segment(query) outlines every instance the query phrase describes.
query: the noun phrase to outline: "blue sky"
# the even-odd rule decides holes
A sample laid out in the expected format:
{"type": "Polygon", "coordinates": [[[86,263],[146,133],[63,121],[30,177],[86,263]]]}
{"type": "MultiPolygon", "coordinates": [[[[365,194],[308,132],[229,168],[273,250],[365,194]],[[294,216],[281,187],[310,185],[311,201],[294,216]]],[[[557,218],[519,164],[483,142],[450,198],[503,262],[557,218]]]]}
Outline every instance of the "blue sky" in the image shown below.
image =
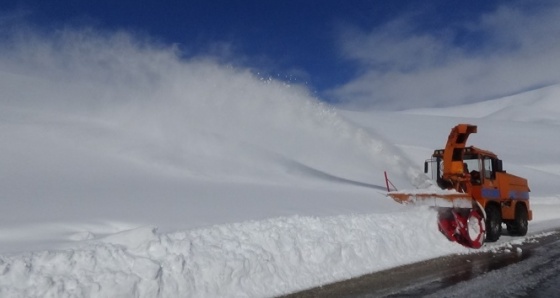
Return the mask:
{"type": "Polygon", "coordinates": [[[78,0],[32,1],[3,1],[0,5],[0,25],[26,24],[46,31],[72,27],[79,28],[88,27],[108,31],[123,31],[150,38],[159,43],[176,45],[185,59],[201,56],[212,56],[225,63],[251,68],[255,73],[305,85],[322,100],[360,106],[400,109],[412,107],[452,105],[506,95],[554,83],[559,79],[554,71],[559,65],[548,65],[541,73],[537,65],[555,57],[559,28],[557,19],[559,6],[552,1],[403,1],[242,1],[82,1],[78,0]],[[536,60],[522,63],[523,59],[536,60]],[[529,69],[531,75],[522,74],[529,69]]]}

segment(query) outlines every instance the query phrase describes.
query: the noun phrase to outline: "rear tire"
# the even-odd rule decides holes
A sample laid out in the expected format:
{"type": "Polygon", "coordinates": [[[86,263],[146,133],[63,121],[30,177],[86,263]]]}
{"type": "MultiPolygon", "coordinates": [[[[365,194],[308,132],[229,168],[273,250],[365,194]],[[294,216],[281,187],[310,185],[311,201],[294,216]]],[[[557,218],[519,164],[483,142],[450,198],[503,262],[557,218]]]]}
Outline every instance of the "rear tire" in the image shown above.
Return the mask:
{"type": "Polygon", "coordinates": [[[515,219],[508,224],[508,232],[513,236],[526,236],[528,229],[528,213],[526,207],[521,203],[517,203],[515,213],[515,219]]]}
{"type": "Polygon", "coordinates": [[[485,209],[486,215],[486,242],[495,242],[500,238],[502,230],[502,224],[501,211],[498,206],[493,204],[489,204],[485,209]]]}

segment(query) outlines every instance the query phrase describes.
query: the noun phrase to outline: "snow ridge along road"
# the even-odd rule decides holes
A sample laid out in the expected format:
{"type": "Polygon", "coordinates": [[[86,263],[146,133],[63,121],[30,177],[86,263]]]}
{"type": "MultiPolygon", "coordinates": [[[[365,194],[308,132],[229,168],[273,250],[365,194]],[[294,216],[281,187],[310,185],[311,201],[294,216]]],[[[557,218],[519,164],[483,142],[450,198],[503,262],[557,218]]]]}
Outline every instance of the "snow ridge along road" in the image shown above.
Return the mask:
{"type": "Polygon", "coordinates": [[[279,295],[392,267],[454,252],[466,252],[464,248],[450,243],[433,228],[435,212],[423,208],[400,213],[377,215],[349,215],[330,217],[304,217],[298,216],[216,226],[184,232],[161,234],[151,227],[138,228],[83,243],[80,248],[34,252],[0,257],[0,297],[86,296],[101,297],[113,296],[168,297],[184,296],[195,297],[258,297],[279,295]]]}

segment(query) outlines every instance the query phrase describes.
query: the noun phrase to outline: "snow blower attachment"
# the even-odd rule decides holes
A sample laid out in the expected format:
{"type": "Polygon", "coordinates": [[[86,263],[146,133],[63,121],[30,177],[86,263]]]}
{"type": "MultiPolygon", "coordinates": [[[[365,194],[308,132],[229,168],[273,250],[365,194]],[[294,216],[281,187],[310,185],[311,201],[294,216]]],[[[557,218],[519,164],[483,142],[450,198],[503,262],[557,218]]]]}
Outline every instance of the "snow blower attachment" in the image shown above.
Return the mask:
{"type": "Polygon", "coordinates": [[[425,162],[425,173],[431,167],[432,176],[441,190],[434,191],[426,190],[416,190],[412,192],[389,192],[388,196],[400,203],[429,205],[435,207],[438,211],[438,228],[451,241],[455,241],[467,247],[480,248],[485,241],[492,242],[498,240],[502,232],[502,223],[506,224],[509,235],[523,236],[527,233],[528,221],[532,219],[532,212],[529,202],[529,187],[526,179],[505,172],[502,167],[502,162],[494,153],[471,146],[466,148],[466,142],[470,134],[477,132],[477,126],[468,124],[459,124],[452,129],[449,135],[445,149],[435,150],[430,159],[425,162]]]}

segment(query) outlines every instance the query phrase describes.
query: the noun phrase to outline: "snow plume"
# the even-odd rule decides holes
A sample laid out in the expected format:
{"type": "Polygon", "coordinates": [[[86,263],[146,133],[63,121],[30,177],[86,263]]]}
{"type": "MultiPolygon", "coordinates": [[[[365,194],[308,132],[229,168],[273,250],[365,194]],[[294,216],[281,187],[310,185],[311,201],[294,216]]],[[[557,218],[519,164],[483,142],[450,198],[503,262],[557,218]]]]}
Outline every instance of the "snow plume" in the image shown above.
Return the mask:
{"type": "MultiPolygon", "coordinates": [[[[131,162],[141,166],[193,177],[238,179],[301,175],[307,176],[339,178],[343,180],[382,184],[381,174],[386,168],[409,182],[416,173],[402,157],[392,153],[391,147],[375,135],[352,126],[341,119],[334,110],[313,98],[306,88],[255,76],[250,70],[217,62],[210,58],[182,59],[177,48],[166,46],[122,32],[108,34],[93,30],[68,30],[37,34],[31,30],[10,34],[0,46],[0,98],[4,125],[26,124],[26,134],[39,134],[37,146],[48,145],[39,143],[47,134],[50,143],[73,143],[82,150],[131,162]]],[[[72,165],[61,160],[60,169],[71,169],[72,165]]],[[[51,148],[63,152],[68,148],[51,148]]]]}
{"type": "Polygon", "coordinates": [[[410,184],[418,171],[373,130],[367,132],[344,121],[333,109],[315,100],[305,88],[255,76],[250,70],[219,63],[209,58],[182,59],[178,50],[122,33],[105,34],[91,30],[64,30],[53,34],[13,33],[0,46],[0,131],[0,192],[4,214],[0,234],[0,296],[21,297],[46,296],[113,296],[170,297],[263,296],[280,294],[432,256],[432,250],[416,248],[442,243],[437,253],[447,253],[455,247],[437,233],[432,211],[392,214],[401,207],[385,197],[377,185],[383,184],[382,171],[388,169],[397,185],[410,184]],[[402,233],[410,234],[410,242],[403,246],[402,233]],[[421,230],[431,230],[426,238],[418,239],[421,230]],[[369,213],[364,215],[331,216],[350,213],[369,213]],[[162,229],[161,235],[152,226],[162,229]]]}
{"type": "Polygon", "coordinates": [[[112,235],[83,247],[71,250],[47,251],[0,258],[0,296],[18,297],[71,296],[105,297],[111,296],[164,297],[271,297],[364,274],[378,270],[453,252],[467,252],[465,248],[449,242],[435,229],[435,210],[421,209],[407,212],[381,215],[342,216],[322,218],[299,216],[216,226],[204,229],[160,235],[151,227],[140,228],[112,235]]]}

